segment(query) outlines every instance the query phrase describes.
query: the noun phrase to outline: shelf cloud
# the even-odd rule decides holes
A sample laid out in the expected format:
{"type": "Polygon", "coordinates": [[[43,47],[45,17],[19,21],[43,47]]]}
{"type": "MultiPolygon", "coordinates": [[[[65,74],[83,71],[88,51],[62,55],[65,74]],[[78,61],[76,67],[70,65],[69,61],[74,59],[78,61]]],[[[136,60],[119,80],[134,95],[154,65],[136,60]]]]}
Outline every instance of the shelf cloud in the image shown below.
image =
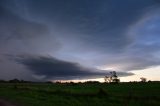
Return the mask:
{"type": "Polygon", "coordinates": [[[119,1],[111,0],[103,0],[99,1],[95,0],[82,0],[78,1],[70,0],[39,0],[38,2],[34,0],[0,0],[0,73],[1,71],[0,79],[8,79],[17,77],[18,78],[29,80],[35,80],[36,78],[51,79],[68,79],[81,78],[79,79],[94,77],[98,78],[111,71],[115,71],[121,75],[127,76],[134,74],[129,72],[136,70],[140,71],[148,68],[155,67],[160,65],[160,42],[159,38],[160,30],[159,32],[160,22],[160,4],[159,0],[123,0],[119,1]],[[107,69],[114,69],[112,70],[105,70],[107,69]]]}

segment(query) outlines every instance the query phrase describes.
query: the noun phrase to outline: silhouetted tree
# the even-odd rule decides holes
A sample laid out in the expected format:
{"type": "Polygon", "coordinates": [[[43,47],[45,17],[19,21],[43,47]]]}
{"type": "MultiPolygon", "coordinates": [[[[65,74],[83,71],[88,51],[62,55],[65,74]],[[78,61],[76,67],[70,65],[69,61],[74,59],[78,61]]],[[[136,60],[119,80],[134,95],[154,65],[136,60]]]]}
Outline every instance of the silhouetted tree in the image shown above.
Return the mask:
{"type": "Polygon", "coordinates": [[[112,79],[111,78],[110,76],[105,76],[104,80],[106,81],[104,82],[110,83],[112,79]]]}
{"type": "Polygon", "coordinates": [[[120,78],[119,80],[118,77],[115,71],[110,72],[110,75],[109,76],[105,76],[104,81],[105,79],[105,82],[109,83],[113,82],[116,83],[120,82],[120,78]]]}
{"type": "Polygon", "coordinates": [[[147,80],[147,79],[143,77],[139,78],[141,79],[141,82],[146,82],[147,80]]]}

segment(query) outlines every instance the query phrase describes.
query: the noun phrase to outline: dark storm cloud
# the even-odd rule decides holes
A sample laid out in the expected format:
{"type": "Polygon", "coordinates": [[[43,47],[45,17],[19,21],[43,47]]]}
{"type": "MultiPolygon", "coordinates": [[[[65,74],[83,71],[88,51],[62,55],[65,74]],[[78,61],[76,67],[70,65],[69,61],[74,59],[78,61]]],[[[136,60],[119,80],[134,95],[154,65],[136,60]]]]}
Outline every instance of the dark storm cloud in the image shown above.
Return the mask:
{"type": "Polygon", "coordinates": [[[79,1],[71,0],[67,1],[63,0],[57,1],[48,1],[44,2],[40,0],[38,3],[35,1],[30,1],[31,7],[34,11],[38,17],[42,17],[52,22],[62,28],[66,28],[66,29],[77,33],[74,35],[66,35],[62,37],[75,37],[83,42],[86,47],[88,47],[107,52],[115,52],[122,51],[129,45],[133,42],[133,41],[132,37],[126,34],[127,31],[130,25],[131,25],[141,18],[149,9],[157,8],[158,3],[154,0],[123,0],[119,1],[111,0],[102,0],[97,2],[96,0],[83,0],[79,1]],[[78,35],[81,34],[80,36],[78,35]]]}
{"type": "MultiPolygon", "coordinates": [[[[66,80],[69,79],[75,79],[80,78],[78,79],[85,78],[92,78],[103,77],[109,73],[109,71],[93,69],[89,68],[86,68],[77,63],[70,62],[61,60],[48,56],[17,56],[16,59],[17,62],[24,65],[36,75],[43,76],[45,76],[46,79],[57,79],[55,80],[62,79],[66,80]]],[[[118,75],[123,76],[128,76],[133,75],[133,73],[119,72],[118,71],[118,75]]]]}
{"type": "MultiPolygon", "coordinates": [[[[160,5],[159,0],[83,0],[37,0],[0,0],[0,58],[0,69],[4,69],[2,76],[7,76],[7,72],[12,73],[16,76],[18,72],[23,68],[20,66],[26,66],[27,69],[23,67],[25,72],[30,73],[31,77],[33,73],[42,78],[46,75],[46,78],[57,77],[62,77],[68,79],[73,76],[77,77],[100,76],[104,74],[104,71],[95,68],[105,65],[105,68],[112,66],[114,67],[118,66],[117,71],[127,71],[143,69],[154,66],[158,66],[160,64],[159,51],[160,43],[159,34],[160,19],[159,21],[160,5]],[[37,56],[19,57],[19,64],[9,60],[1,54],[15,55],[24,55],[29,54],[37,56]],[[84,66],[94,67],[92,69],[82,67],[84,66]],[[44,57],[48,54],[55,57],[44,57]],[[7,71],[13,69],[18,71],[7,71]],[[21,67],[19,69],[15,67],[21,67]],[[38,56],[43,55],[45,56],[38,56]],[[6,67],[11,66],[13,67],[6,67]]],[[[29,76],[29,74],[25,77],[29,76]]]]}
{"type": "Polygon", "coordinates": [[[0,74],[0,79],[2,78],[6,80],[15,78],[19,78],[27,80],[35,80],[37,79],[33,78],[31,72],[13,61],[8,60],[4,54],[23,54],[27,53],[34,54],[38,53],[38,54],[50,51],[52,48],[53,52],[57,50],[58,47],[59,49],[59,45],[54,37],[55,36],[50,36],[49,30],[47,26],[47,25],[37,22],[23,18],[19,15],[16,14],[9,9],[5,8],[5,5],[2,5],[0,2],[0,67],[1,71],[0,69],[1,76],[0,74]]]}
{"type": "Polygon", "coordinates": [[[59,44],[55,38],[54,35],[51,34],[49,28],[46,24],[32,21],[33,20],[29,20],[25,19],[9,10],[4,7],[0,6],[0,47],[1,52],[13,52],[13,54],[23,52],[29,52],[33,54],[35,53],[46,52],[50,51],[52,49],[55,51],[60,47],[59,44]]]}
{"type": "Polygon", "coordinates": [[[0,8],[0,25],[1,23],[0,27],[1,35],[0,37],[5,37],[5,40],[14,39],[24,39],[31,38],[36,36],[40,36],[47,33],[48,30],[46,26],[42,24],[30,21],[24,19],[19,16],[16,15],[10,11],[1,7],[0,8]]]}

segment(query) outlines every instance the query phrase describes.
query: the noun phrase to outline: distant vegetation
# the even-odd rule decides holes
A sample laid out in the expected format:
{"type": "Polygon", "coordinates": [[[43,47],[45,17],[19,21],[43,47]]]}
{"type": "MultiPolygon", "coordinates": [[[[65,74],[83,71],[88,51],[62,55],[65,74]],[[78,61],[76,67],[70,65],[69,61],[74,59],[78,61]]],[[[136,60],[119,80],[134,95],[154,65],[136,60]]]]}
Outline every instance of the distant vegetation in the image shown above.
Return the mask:
{"type": "Polygon", "coordinates": [[[105,76],[104,81],[108,83],[119,83],[120,82],[120,78],[119,80],[116,72],[117,71],[113,71],[109,73],[111,74],[107,76],[105,76]]]}
{"type": "Polygon", "coordinates": [[[90,81],[83,83],[80,82],[78,83],[71,82],[63,83],[58,82],[58,83],[45,82],[41,83],[32,82],[15,79],[14,80],[6,81],[1,80],[0,87],[0,98],[3,98],[23,105],[24,106],[160,106],[160,82],[153,82],[151,81],[143,83],[139,82],[131,82],[125,83],[121,82],[117,83],[100,83],[96,81],[90,81]]]}

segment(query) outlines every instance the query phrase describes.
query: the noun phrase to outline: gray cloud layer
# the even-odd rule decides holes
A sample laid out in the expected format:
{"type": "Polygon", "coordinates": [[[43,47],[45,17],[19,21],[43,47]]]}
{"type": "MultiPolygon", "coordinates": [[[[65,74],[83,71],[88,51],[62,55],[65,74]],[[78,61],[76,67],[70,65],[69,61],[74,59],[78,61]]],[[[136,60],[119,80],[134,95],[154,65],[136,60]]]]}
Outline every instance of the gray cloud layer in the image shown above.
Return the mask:
{"type": "Polygon", "coordinates": [[[51,21],[49,22],[55,24],[59,27],[62,28],[60,31],[64,29],[68,30],[74,34],[63,34],[58,36],[60,36],[67,39],[72,39],[72,38],[80,40],[82,43],[79,45],[83,45],[87,47],[106,52],[123,52],[128,45],[130,45],[134,40],[132,36],[128,35],[127,34],[128,28],[137,21],[142,18],[144,14],[148,12],[150,9],[154,9],[157,8],[158,3],[156,1],[152,0],[140,0],[142,1],[136,0],[124,0],[120,1],[106,0],[102,0],[97,2],[96,0],[89,0],[75,1],[71,0],[68,2],[64,1],[66,0],[54,1],[48,1],[44,3],[40,0],[39,3],[32,1],[31,5],[31,9],[35,10],[34,11],[33,15],[37,15],[37,17],[43,17],[44,20],[51,21]]]}
{"type": "MultiPolygon", "coordinates": [[[[63,80],[72,79],[76,79],[91,78],[104,77],[104,76],[109,74],[109,69],[108,71],[102,70],[93,69],[89,68],[86,68],[77,63],[70,62],[61,60],[48,56],[17,56],[15,59],[17,62],[25,66],[30,70],[36,75],[42,76],[46,76],[43,78],[48,79],[65,79],[63,80]]],[[[116,73],[121,76],[128,76],[133,75],[133,73],[121,72],[116,73]]]]}
{"type": "Polygon", "coordinates": [[[36,53],[50,52],[51,49],[56,50],[60,47],[60,45],[55,38],[54,35],[51,34],[47,25],[41,23],[30,21],[32,20],[27,20],[2,7],[0,7],[0,44],[0,48],[1,52],[12,52],[13,54],[18,53],[23,53],[25,52],[33,54],[36,53]]]}
{"type": "MultiPolygon", "coordinates": [[[[160,4],[159,0],[103,0],[99,1],[95,0],[82,0],[78,1],[72,0],[41,0],[37,1],[33,0],[0,0],[0,68],[3,69],[1,77],[7,76],[5,72],[12,73],[16,76],[19,77],[18,73],[23,69],[24,76],[23,77],[31,79],[33,73],[40,76],[46,76],[46,78],[57,77],[63,77],[68,79],[72,76],[81,77],[105,74],[102,70],[96,69],[98,67],[103,67],[108,68],[111,66],[117,70],[114,71],[125,71],[138,70],[160,65],[160,59],[159,55],[160,51],[159,29],[160,25],[160,4]],[[5,54],[12,55],[27,55],[29,54],[37,56],[21,58],[18,65],[15,61],[11,61],[3,55],[5,54]],[[42,57],[48,55],[48,54],[54,57],[42,57]],[[81,66],[89,67],[93,67],[93,69],[83,67],[81,66]],[[18,71],[9,71],[13,69],[18,71]],[[58,63],[57,67],[54,63],[58,63]],[[46,67],[47,71],[43,71],[46,67]],[[27,69],[23,67],[25,65],[27,69]],[[11,68],[7,66],[12,66],[11,68]],[[67,71],[64,70],[65,67],[67,71]]],[[[8,76],[12,76],[9,73],[8,76]]]]}

